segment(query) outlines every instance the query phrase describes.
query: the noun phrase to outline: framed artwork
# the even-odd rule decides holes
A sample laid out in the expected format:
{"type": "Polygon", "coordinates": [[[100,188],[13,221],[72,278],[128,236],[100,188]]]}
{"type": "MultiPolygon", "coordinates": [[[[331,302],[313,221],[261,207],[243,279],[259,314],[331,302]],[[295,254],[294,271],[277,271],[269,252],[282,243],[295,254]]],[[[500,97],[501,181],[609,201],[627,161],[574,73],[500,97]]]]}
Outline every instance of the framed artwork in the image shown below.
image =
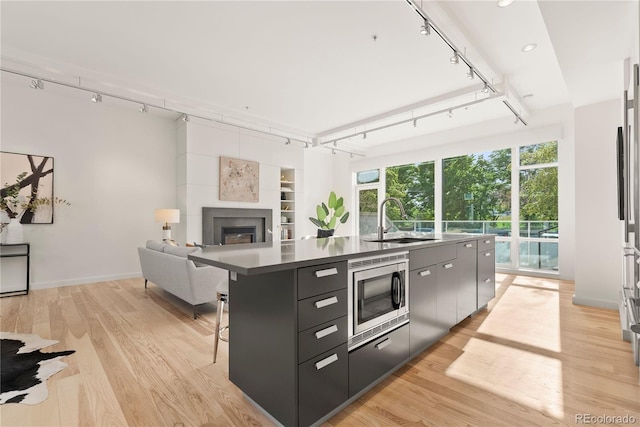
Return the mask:
{"type": "Polygon", "coordinates": [[[219,200],[230,201],[259,202],[259,162],[224,157],[220,157],[219,200]]]}
{"type": "Polygon", "coordinates": [[[0,152],[0,181],[1,185],[0,196],[3,201],[3,208],[11,218],[20,218],[21,224],[53,224],[53,203],[37,203],[47,199],[53,201],[54,158],[52,157],[6,152],[0,152]],[[38,206],[34,209],[24,209],[23,204],[28,204],[38,206]],[[15,200],[11,197],[12,191],[18,190],[15,200]],[[19,189],[14,186],[18,184],[19,189]]]}

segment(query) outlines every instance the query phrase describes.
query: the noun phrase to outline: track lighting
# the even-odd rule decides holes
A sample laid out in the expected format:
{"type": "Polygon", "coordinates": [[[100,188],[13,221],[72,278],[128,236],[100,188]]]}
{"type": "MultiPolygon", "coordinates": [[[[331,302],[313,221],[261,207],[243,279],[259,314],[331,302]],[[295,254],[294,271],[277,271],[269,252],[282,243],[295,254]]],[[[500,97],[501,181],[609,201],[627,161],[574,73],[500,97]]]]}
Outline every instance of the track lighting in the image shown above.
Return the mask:
{"type": "Polygon", "coordinates": [[[449,109],[448,113],[447,114],[448,117],[451,118],[453,117],[453,114],[452,109],[449,109]]]}
{"type": "Polygon", "coordinates": [[[516,116],[514,121],[514,125],[515,124],[517,125],[519,121],[519,120],[518,116],[516,116]]]}
{"type": "Polygon", "coordinates": [[[147,113],[148,111],[147,105],[146,104],[142,104],[142,106],[137,110],[142,113],[147,113]]]}
{"type": "Polygon", "coordinates": [[[417,126],[417,119],[414,119],[413,122],[413,127],[416,128],[417,126]]]}
{"type": "Polygon", "coordinates": [[[350,157],[351,159],[354,158],[354,154],[352,153],[350,153],[350,157]]]}
{"type": "Polygon", "coordinates": [[[188,115],[183,113],[181,117],[181,120],[184,122],[189,122],[189,117],[188,115]]]}
{"type": "Polygon", "coordinates": [[[421,26],[421,30],[420,33],[423,35],[430,35],[430,27],[429,23],[427,19],[424,20],[424,25],[421,26]]]}
{"type": "Polygon", "coordinates": [[[454,51],[453,57],[452,55],[450,58],[450,64],[454,64],[454,65],[459,63],[459,56],[457,51],[454,51]]]}
{"type": "Polygon", "coordinates": [[[333,146],[336,147],[337,147],[337,143],[338,141],[337,140],[333,142],[333,146]]]}
{"type": "Polygon", "coordinates": [[[336,154],[336,150],[334,149],[332,149],[332,154],[335,155],[336,154]]]}
{"type": "Polygon", "coordinates": [[[290,138],[286,138],[285,145],[289,145],[291,144],[291,140],[290,138]]]}
{"type": "Polygon", "coordinates": [[[307,142],[305,142],[305,148],[304,146],[305,150],[307,148],[309,148],[309,143],[307,142]]]}
{"type": "Polygon", "coordinates": [[[474,71],[472,67],[469,67],[469,70],[467,74],[467,78],[470,80],[473,80],[474,78],[474,71]]]}
{"type": "Polygon", "coordinates": [[[486,94],[489,93],[489,88],[488,83],[485,82],[483,87],[481,91],[486,94]]]}
{"type": "Polygon", "coordinates": [[[29,87],[33,89],[44,89],[44,83],[39,79],[33,79],[29,87]]]}
{"type": "Polygon", "coordinates": [[[362,135],[363,135],[362,139],[365,140],[363,139],[367,139],[367,133],[365,132],[364,131],[362,135]]]}
{"type": "Polygon", "coordinates": [[[97,103],[101,103],[102,102],[102,98],[101,94],[97,93],[93,95],[91,99],[91,102],[97,103]]]}

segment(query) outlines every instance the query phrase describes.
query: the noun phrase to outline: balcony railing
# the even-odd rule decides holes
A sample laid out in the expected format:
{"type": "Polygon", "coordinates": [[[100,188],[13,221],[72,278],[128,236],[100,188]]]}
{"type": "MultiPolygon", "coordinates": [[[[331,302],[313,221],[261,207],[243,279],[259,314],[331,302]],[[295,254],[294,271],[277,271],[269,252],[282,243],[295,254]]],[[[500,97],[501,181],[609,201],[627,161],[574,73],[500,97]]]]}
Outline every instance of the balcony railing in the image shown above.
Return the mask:
{"type": "MultiPolygon", "coordinates": [[[[558,221],[520,221],[519,225],[518,248],[518,268],[558,271],[558,249],[559,227],[558,221]]],[[[512,265],[511,247],[512,243],[511,221],[499,220],[495,221],[442,221],[442,233],[496,234],[496,263],[502,265],[512,265]]],[[[391,231],[420,232],[435,232],[435,221],[421,220],[388,220],[387,225],[391,224],[391,231]]]]}

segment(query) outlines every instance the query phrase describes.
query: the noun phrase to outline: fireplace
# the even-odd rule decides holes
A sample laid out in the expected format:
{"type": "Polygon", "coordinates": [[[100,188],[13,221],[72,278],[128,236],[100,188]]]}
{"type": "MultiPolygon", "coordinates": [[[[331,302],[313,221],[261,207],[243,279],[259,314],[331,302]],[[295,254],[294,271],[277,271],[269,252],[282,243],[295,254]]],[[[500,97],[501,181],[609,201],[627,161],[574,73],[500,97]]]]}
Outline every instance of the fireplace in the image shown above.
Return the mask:
{"type": "Polygon", "coordinates": [[[233,244],[252,243],[256,242],[256,227],[222,227],[221,234],[222,232],[222,244],[225,245],[233,244]]]}
{"type": "Polygon", "coordinates": [[[222,245],[248,243],[272,242],[272,210],[268,209],[221,208],[203,207],[202,213],[203,219],[203,245],[222,245]]]}

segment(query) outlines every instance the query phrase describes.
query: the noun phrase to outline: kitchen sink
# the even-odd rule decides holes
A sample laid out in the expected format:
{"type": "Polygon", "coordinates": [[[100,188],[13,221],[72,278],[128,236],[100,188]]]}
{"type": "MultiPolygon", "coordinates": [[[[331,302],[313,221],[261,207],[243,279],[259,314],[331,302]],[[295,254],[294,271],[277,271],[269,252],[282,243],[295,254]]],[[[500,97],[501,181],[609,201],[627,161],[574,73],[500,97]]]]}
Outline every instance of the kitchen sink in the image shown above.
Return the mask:
{"type": "Polygon", "coordinates": [[[438,240],[434,238],[420,237],[399,237],[397,238],[378,239],[374,240],[368,240],[369,242],[388,243],[398,243],[402,244],[420,242],[438,240]]]}

